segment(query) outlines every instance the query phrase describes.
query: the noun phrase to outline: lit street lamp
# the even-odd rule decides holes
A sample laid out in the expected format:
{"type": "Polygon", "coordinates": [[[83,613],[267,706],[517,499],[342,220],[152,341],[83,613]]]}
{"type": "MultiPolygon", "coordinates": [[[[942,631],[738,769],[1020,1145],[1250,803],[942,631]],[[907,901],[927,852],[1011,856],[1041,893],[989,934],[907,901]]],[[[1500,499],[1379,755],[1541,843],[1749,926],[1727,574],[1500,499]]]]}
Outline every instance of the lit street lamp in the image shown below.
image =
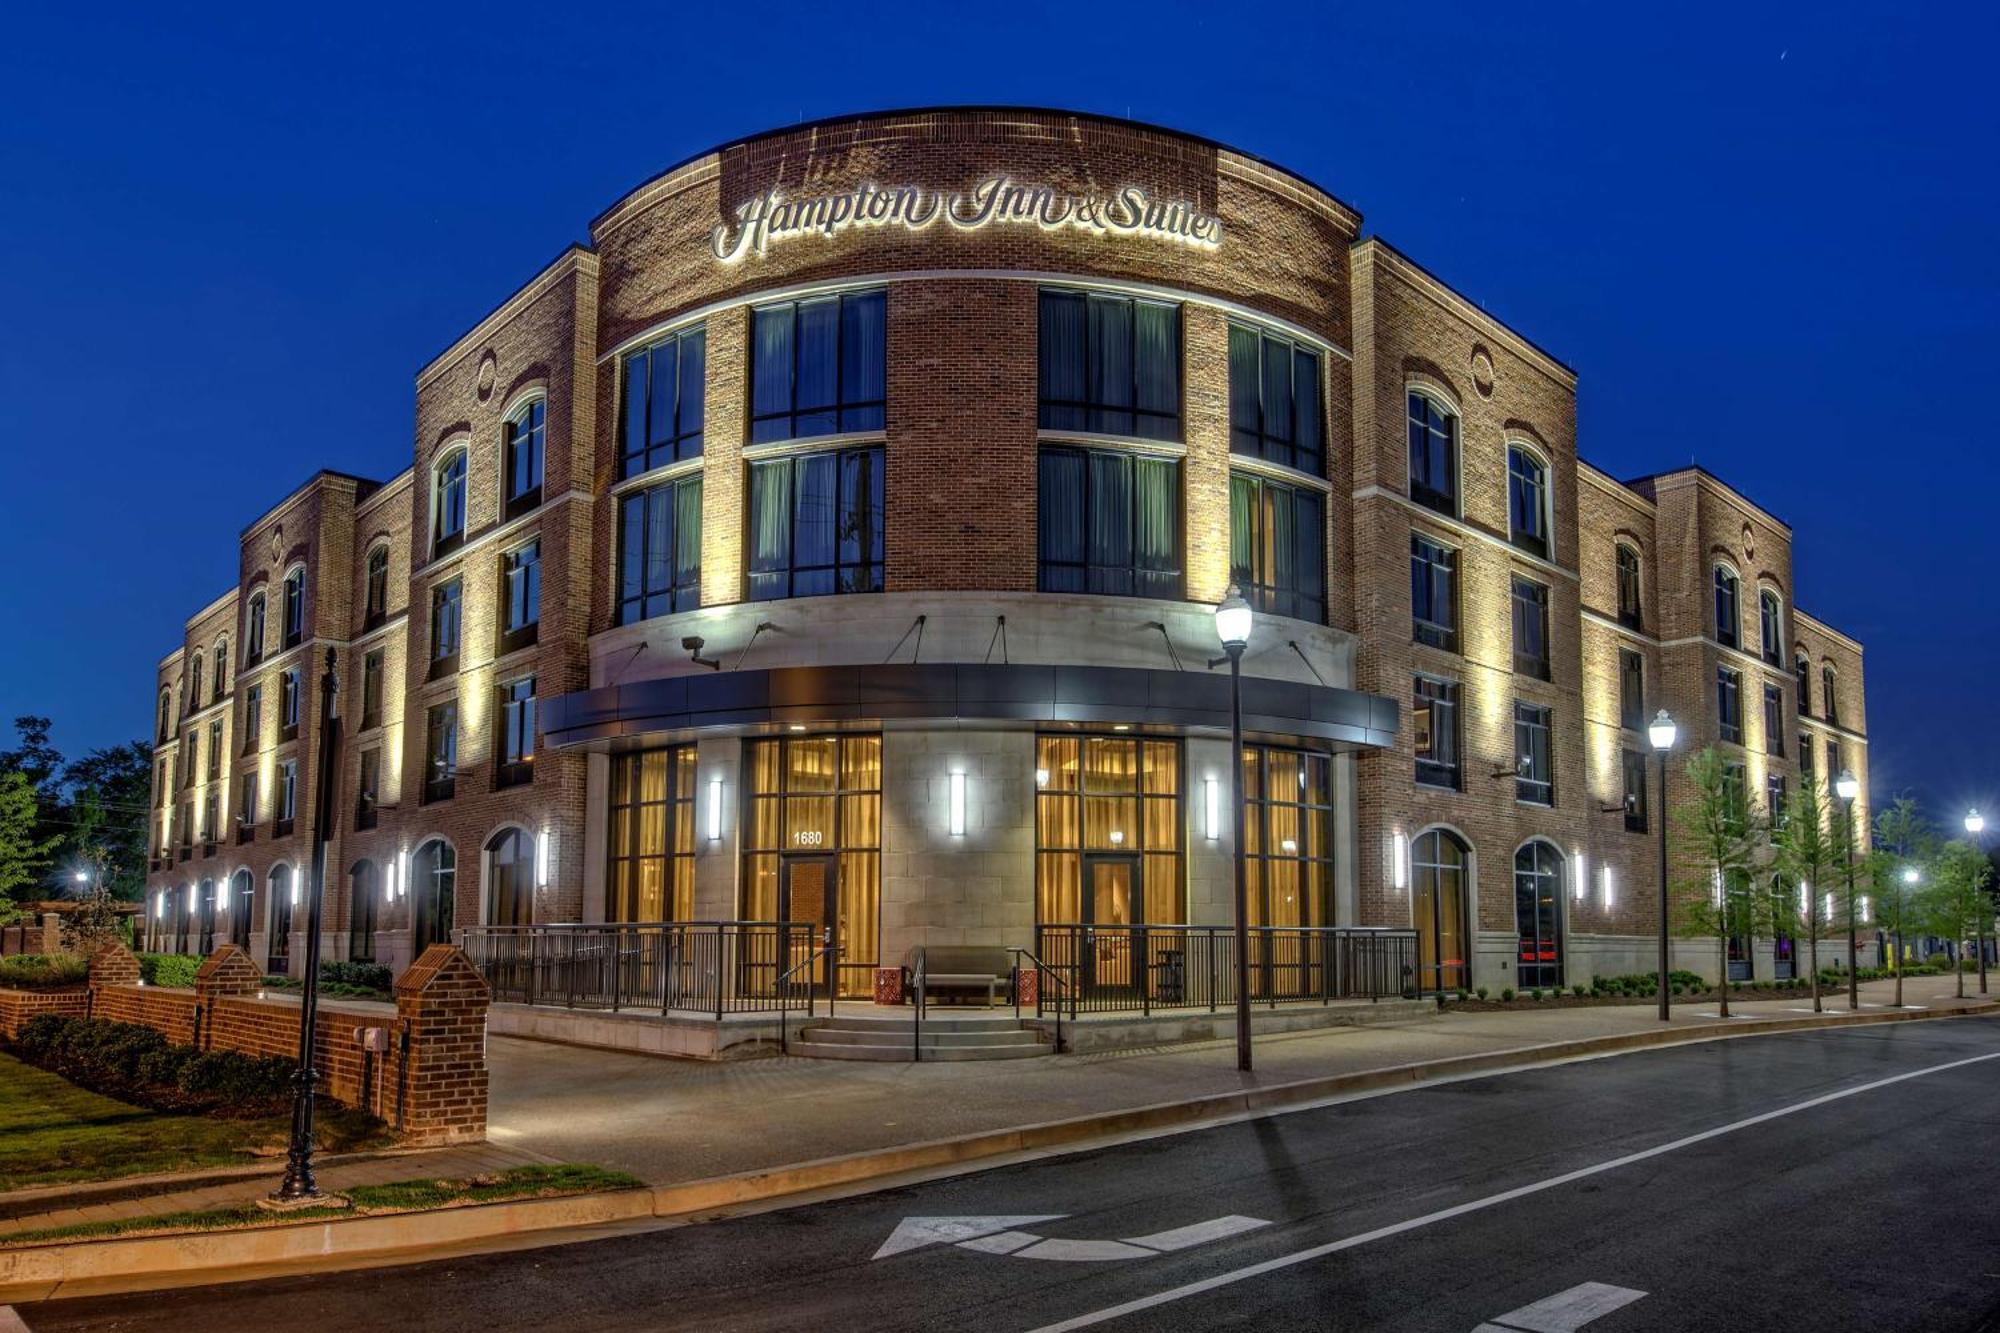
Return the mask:
{"type": "Polygon", "coordinates": [[[1661,1021],[1671,1020],[1670,984],[1667,828],[1667,759],[1677,737],[1677,727],[1667,710],[1661,708],[1648,728],[1649,739],[1658,758],[1659,785],[1658,852],[1659,874],[1658,1015],[1661,1021]]]}
{"type": "Polygon", "coordinates": [[[1858,1011],[1858,942],[1855,919],[1855,891],[1853,873],[1853,846],[1854,842],[1853,805],[1859,791],[1858,782],[1851,770],[1843,769],[1835,779],[1835,791],[1843,806],[1844,846],[1849,954],[1848,961],[1848,984],[1850,1011],[1858,1011]]]}
{"type": "Polygon", "coordinates": [[[1213,615],[1217,633],[1231,668],[1231,751],[1228,765],[1231,783],[1234,874],[1234,917],[1238,1066],[1240,1071],[1251,1071],[1252,1065],[1248,977],[1246,910],[1247,886],[1242,768],[1241,657],[1249,641],[1253,620],[1251,608],[1233,584],[1213,615]]]}
{"type": "MultiPolygon", "coordinates": [[[[1990,910],[1982,913],[1978,936],[1975,942],[1979,960],[1979,989],[1982,994],[1987,993],[1988,989],[1985,941],[1994,915],[1990,910]]],[[[1969,810],[1964,820],[1964,826],[1976,849],[1984,853],[1983,831],[1986,823],[1983,817],[1976,808],[1969,810]]]]}

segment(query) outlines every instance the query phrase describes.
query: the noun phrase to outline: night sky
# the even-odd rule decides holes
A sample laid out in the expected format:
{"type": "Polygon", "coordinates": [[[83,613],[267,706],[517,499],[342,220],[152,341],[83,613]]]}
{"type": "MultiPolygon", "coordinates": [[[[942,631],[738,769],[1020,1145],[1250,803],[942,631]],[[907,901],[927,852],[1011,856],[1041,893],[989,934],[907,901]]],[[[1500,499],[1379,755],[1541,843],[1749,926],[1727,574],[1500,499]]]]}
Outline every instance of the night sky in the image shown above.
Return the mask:
{"type": "Polygon", "coordinates": [[[11,479],[0,498],[0,718],[43,712],[68,753],[148,733],[156,661],[180,641],[182,620],[232,584],[239,530],[321,466],[384,478],[409,464],[415,371],[586,230],[589,218],[663,167],[731,138],[804,119],[911,104],[1027,103],[1129,116],[1212,137],[1285,164],[1362,210],[1368,227],[1578,370],[1581,452],[1621,478],[1701,462],[1794,527],[1799,605],[1865,642],[1874,798],[1908,790],[1951,819],[1973,801],[2000,811],[1993,561],[2000,466],[1988,405],[2000,343],[1995,6],[1685,6],[1061,4],[685,4],[623,9],[484,3],[413,18],[405,7],[264,6],[221,20],[117,6],[22,6],[0,54],[0,351],[11,479]]]}

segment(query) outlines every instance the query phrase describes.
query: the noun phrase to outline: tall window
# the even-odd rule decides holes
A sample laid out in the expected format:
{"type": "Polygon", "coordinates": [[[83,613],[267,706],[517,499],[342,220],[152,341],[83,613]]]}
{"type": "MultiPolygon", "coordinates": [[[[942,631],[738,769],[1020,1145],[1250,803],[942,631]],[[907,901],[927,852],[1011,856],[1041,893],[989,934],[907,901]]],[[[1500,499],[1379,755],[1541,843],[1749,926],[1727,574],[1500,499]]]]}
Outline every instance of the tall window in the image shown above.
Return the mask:
{"type": "Polygon", "coordinates": [[[511,681],[499,687],[500,741],[495,787],[506,787],[528,782],[533,780],[536,725],[535,677],[529,676],[511,681]]]}
{"type": "Polygon", "coordinates": [[[1827,765],[1825,784],[1830,794],[1834,784],[1844,770],[1843,759],[1843,744],[1837,739],[1827,738],[1825,742],[1827,765]]]}
{"type": "Polygon", "coordinates": [[[245,754],[255,754],[260,747],[262,722],[262,685],[258,684],[250,687],[245,693],[243,723],[245,754]]]}
{"type": "Polygon", "coordinates": [[[1508,451],[1510,535],[1513,545],[1547,558],[1551,553],[1550,493],[1547,467],[1536,455],[1520,445],[1510,445],[1508,451]]]}
{"type": "Polygon", "coordinates": [[[295,826],[297,806],[297,760],[287,759],[278,763],[274,807],[273,836],[281,837],[292,833],[295,826]]]}
{"type": "Polygon", "coordinates": [[[211,657],[213,666],[212,702],[220,702],[226,694],[227,641],[226,636],[218,639],[212,651],[211,657]]]}
{"type": "Polygon", "coordinates": [[[219,719],[211,722],[209,727],[207,753],[207,772],[210,783],[216,781],[221,773],[222,751],[222,724],[219,719]]]}
{"type": "Polygon", "coordinates": [[[1839,719],[1836,690],[1836,675],[1834,667],[1829,663],[1822,666],[1821,673],[1822,717],[1829,723],[1838,725],[1839,719]]]}
{"type": "Polygon", "coordinates": [[[1516,985],[1525,988],[1560,986],[1562,979],[1560,920],[1564,858],[1549,843],[1534,841],[1523,845],[1515,854],[1515,910],[1518,940],[1516,985]]]}
{"type": "Polygon", "coordinates": [[[1717,667],[1717,708],[1721,739],[1727,742],[1742,743],[1741,687],[1740,673],[1732,668],[1717,667]]]}
{"type": "Polygon", "coordinates": [[[1620,723],[1622,728],[1635,731],[1642,730],[1646,727],[1644,700],[1644,668],[1641,654],[1631,649],[1621,649],[1619,653],[1620,723]]]}
{"type": "Polygon", "coordinates": [[[1795,656],[1796,697],[1796,706],[1799,716],[1809,716],[1811,691],[1810,664],[1806,655],[1802,653],[1795,656]]]}
{"type": "Polygon", "coordinates": [[[251,595],[246,613],[244,640],[245,666],[251,666],[261,661],[264,651],[266,616],[266,601],[264,593],[261,589],[251,595]]]}
{"type": "Polygon", "coordinates": [[[304,584],[305,574],[303,568],[297,568],[287,573],[283,582],[283,647],[290,648],[302,642],[304,632],[304,584]]]}
{"type": "Polygon", "coordinates": [[[619,623],[626,624],[699,606],[702,481],[696,476],[625,495],[621,501],[620,530],[619,623]]]}
{"type": "Polygon", "coordinates": [[[238,793],[236,817],[238,826],[238,842],[248,841],[252,836],[257,820],[257,774],[252,771],[241,774],[238,780],[238,793]]]}
{"type": "Polygon", "coordinates": [[[1723,645],[1734,648],[1740,646],[1740,617],[1739,584],[1737,575],[1725,566],[1717,565],[1713,571],[1713,591],[1716,639],[1723,645]]]}
{"type": "Polygon", "coordinates": [[[1332,922],[1333,836],[1330,758],[1326,755],[1265,746],[1246,746],[1242,754],[1242,787],[1245,803],[1245,860],[1247,923],[1254,927],[1320,927],[1332,922]]]}
{"type": "Polygon", "coordinates": [[[1105,927],[1184,923],[1186,919],[1182,887],[1181,745],[1177,740],[1085,735],[1038,736],[1037,741],[1037,922],[1044,924],[1081,923],[1105,927]]]}
{"type": "Polygon", "coordinates": [[[1810,734],[1802,733],[1799,737],[1799,762],[1802,775],[1810,780],[1815,774],[1815,750],[1813,738],[1810,734]]]}
{"type": "Polygon", "coordinates": [[[280,678],[280,743],[295,739],[299,731],[301,708],[301,677],[298,667],[285,669],[280,678]]]}
{"type": "Polygon", "coordinates": [[[1617,610],[1619,622],[1632,628],[1642,628],[1642,609],[1640,559],[1638,552],[1630,546],[1619,544],[1616,549],[1617,610]]]}
{"type": "Polygon", "coordinates": [[[1783,666],[1782,620],[1781,604],[1775,592],[1768,589],[1762,589],[1759,596],[1760,610],[1760,640],[1763,659],[1772,666],[1783,666]]]}
{"type": "Polygon", "coordinates": [[[1419,836],[1411,843],[1412,913],[1418,936],[1419,975],[1436,990],[1462,989],[1469,985],[1468,916],[1467,876],[1469,849],[1456,835],[1435,829],[1419,836]]]}
{"type": "Polygon", "coordinates": [[[1320,354],[1286,337],[1233,322],[1229,327],[1231,450],[1319,475],[1323,466],[1323,444],[1320,354]]]}
{"type": "Polygon", "coordinates": [[[538,397],[521,408],[504,426],[506,516],[510,518],[527,511],[540,503],[542,496],[546,402],[538,397]]]}
{"type": "Polygon", "coordinates": [[[202,707],[203,660],[197,651],[190,660],[187,699],[188,712],[192,713],[202,707]]]}
{"type": "Polygon", "coordinates": [[[1785,754],[1784,737],[1783,691],[1781,687],[1766,683],[1763,690],[1763,715],[1766,753],[1781,757],[1785,754]]]}
{"type": "Polygon", "coordinates": [[[609,877],[606,917],[614,922],[681,921],[693,918],[697,775],[696,747],[690,744],[612,756],[611,775],[609,877]]]}
{"type": "Polygon", "coordinates": [[[159,698],[156,740],[162,745],[171,737],[174,725],[174,708],[171,687],[162,687],[159,698]]]}
{"type": "Polygon", "coordinates": [[[1646,760],[1642,753],[1628,749],[1621,752],[1623,788],[1623,817],[1625,830],[1635,832],[1645,832],[1647,828],[1646,760]]]}
{"type": "Polygon", "coordinates": [[[1417,642],[1454,652],[1458,649],[1457,551],[1413,530],[1411,537],[1411,590],[1413,613],[1413,638],[1417,642]]]}
{"type": "Polygon", "coordinates": [[[355,828],[360,832],[376,828],[379,818],[382,751],[378,747],[360,751],[356,798],[355,828]]]}
{"type": "Polygon", "coordinates": [[[375,954],[374,939],[378,915],[379,873],[372,860],[363,859],[355,863],[350,870],[350,911],[348,960],[352,962],[373,962],[375,954]]]}
{"type": "Polygon", "coordinates": [[[1514,666],[1516,672],[1545,680],[1550,678],[1548,601],[1548,589],[1543,585],[1517,575],[1512,578],[1512,607],[1514,666]]]}
{"type": "Polygon", "coordinates": [[[755,443],[885,428],[886,293],[879,291],[841,294],[753,310],[751,442],[755,443]]]}
{"type": "Polygon", "coordinates": [[[1040,452],[1038,522],[1039,586],[1043,591],[1093,593],[1178,599],[1182,596],[1180,462],[1117,451],[1050,446],[1040,452]]]}
{"type": "Polygon", "coordinates": [[[1170,441],[1181,441],[1181,313],[1178,305],[1108,294],[1045,289],[1039,295],[1039,425],[1043,430],[1072,431],[1170,441]]]}
{"type": "Polygon", "coordinates": [[[434,554],[442,554],[462,544],[466,523],[467,451],[461,447],[451,450],[435,469],[432,505],[432,548],[434,554]]]}
{"type": "Polygon", "coordinates": [[[455,672],[458,668],[462,623],[462,584],[459,578],[451,578],[433,586],[431,594],[431,679],[455,672]]]}
{"type": "Polygon", "coordinates": [[[410,862],[408,892],[410,896],[414,949],[419,954],[432,944],[449,943],[455,916],[455,849],[448,843],[434,839],[418,848],[410,862]]]}
{"type": "Polygon", "coordinates": [[[368,554],[366,562],[364,628],[371,629],[380,625],[386,618],[389,552],[387,544],[375,546],[368,554]]]}
{"type": "Polygon", "coordinates": [[[424,798],[427,802],[449,799],[454,796],[457,759],[458,708],[455,700],[432,706],[427,712],[424,788],[424,798]]]}
{"type": "Polygon", "coordinates": [[[290,937],[295,907],[292,868],[281,864],[272,868],[267,877],[267,971],[283,975],[288,972],[290,937]]]}
{"type": "Polygon", "coordinates": [[[1326,612],[1325,545],[1325,499],[1319,492],[1243,474],[1231,474],[1231,577],[1254,608],[1275,614],[1324,623],[1326,612]]]}
{"type": "Polygon", "coordinates": [[[507,927],[526,926],[532,923],[534,850],[531,838],[520,828],[507,828],[496,833],[486,844],[487,868],[489,873],[487,925],[507,927]]]}
{"type": "Polygon", "coordinates": [[[1780,773],[1771,773],[1767,775],[1766,808],[1768,818],[1774,828],[1781,828],[1785,822],[1788,791],[1786,777],[1780,773]]]}
{"type": "Polygon", "coordinates": [[[1419,784],[1456,789],[1461,783],[1460,762],[1459,688],[1458,683],[1424,675],[1414,677],[1413,692],[1412,727],[1415,752],[1415,779],[1419,784]]]}
{"type": "Polygon", "coordinates": [[[752,600],[846,593],[880,592],[883,587],[883,452],[879,447],[818,453],[757,463],[750,469],[750,595],[752,600]]]}
{"type": "Polygon", "coordinates": [[[1553,806],[1553,765],[1551,745],[1552,710],[1547,706],[1516,702],[1514,709],[1514,721],[1516,752],[1516,799],[1521,802],[1553,806]]]}
{"type": "Polygon", "coordinates": [[[621,476],[636,476],[651,469],[698,456],[703,452],[704,411],[705,329],[696,326],[629,355],[624,359],[624,404],[621,447],[621,476]]]}
{"type": "Polygon", "coordinates": [[[378,648],[366,652],[363,659],[361,689],[359,728],[365,730],[381,724],[383,689],[384,654],[382,649],[378,648]]]}
{"type": "Polygon", "coordinates": [[[538,634],[540,585],[539,568],[539,538],[502,555],[502,597],[503,605],[501,653],[511,652],[535,642],[538,634]]]}
{"type": "Polygon", "coordinates": [[[1458,453],[1457,418],[1424,394],[1410,393],[1408,397],[1408,459],[1409,493],[1412,500],[1445,514],[1456,516],[1458,509],[1457,457],[1458,453]]]}

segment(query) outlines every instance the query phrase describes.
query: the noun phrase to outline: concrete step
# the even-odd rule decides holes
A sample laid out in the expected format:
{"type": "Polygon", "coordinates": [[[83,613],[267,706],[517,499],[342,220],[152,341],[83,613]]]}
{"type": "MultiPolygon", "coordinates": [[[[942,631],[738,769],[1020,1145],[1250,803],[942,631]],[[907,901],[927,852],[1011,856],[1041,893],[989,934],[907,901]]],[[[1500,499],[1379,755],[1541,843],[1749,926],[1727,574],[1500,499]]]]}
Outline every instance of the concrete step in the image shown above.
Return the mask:
{"type": "MultiPolygon", "coordinates": [[[[814,1041],[848,1045],[887,1044],[900,1040],[907,1045],[912,1031],[908,1023],[897,1029],[884,1029],[876,1026],[852,1027],[829,1024],[816,1024],[798,1031],[800,1036],[814,1041]]],[[[922,1039],[925,1046],[988,1046],[1017,1044],[1023,1040],[1035,1042],[1035,1034],[1010,1023],[1006,1028],[938,1031],[926,1023],[922,1039]]]]}
{"type": "MultiPolygon", "coordinates": [[[[1020,1023],[1010,1008],[1005,1010],[979,1011],[927,1012],[923,1024],[925,1031],[1016,1030],[1020,1023]]],[[[831,1016],[819,1016],[804,1020],[814,1026],[832,1026],[846,1029],[876,1031],[887,1030],[908,1031],[914,1021],[913,1013],[907,1010],[902,1012],[837,1012],[831,1016]]]]}
{"type": "MultiPolygon", "coordinates": [[[[829,1059],[883,1062],[912,1062],[912,1050],[909,1041],[897,1042],[843,1043],[816,1041],[801,1036],[791,1042],[793,1054],[829,1059]]],[[[923,1045],[922,1062],[1033,1058],[1053,1054],[1053,1046],[1032,1039],[1031,1034],[1022,1034],[1030,1039],[1020,1043],[1001,1046],[934,1046],[927,1040],[923,1045]]]]}

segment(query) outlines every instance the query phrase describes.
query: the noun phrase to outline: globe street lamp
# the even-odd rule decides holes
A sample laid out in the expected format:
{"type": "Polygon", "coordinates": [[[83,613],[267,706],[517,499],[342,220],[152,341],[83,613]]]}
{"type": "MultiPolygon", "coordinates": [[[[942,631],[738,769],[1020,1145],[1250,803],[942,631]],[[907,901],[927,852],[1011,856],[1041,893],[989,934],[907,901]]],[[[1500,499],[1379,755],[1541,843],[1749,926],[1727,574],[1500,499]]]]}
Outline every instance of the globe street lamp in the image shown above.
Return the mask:
{"type": "Polygon", "coordinates": [[[1835,791],[1843,806],[1844,848],[1849,953],[1848,962],[1848,984],[1850,1011],[1858,1011],[1858,942],[1855,918],[1855,896],[1853,872],[1853,805],[1859,791],[1858,782],[1851,770],[1843,769],[1835,779],[1835,791]]]}
{"type": "Polygon", "coordinates": [[[1677,727],[1667,710],[1661,708],[1647,729],[1649,739],[1658,758],[1659,785],[1658,852],[1659,879],[1658,998],[1658,1017],[1663,1021],[1671,1020],[1670,987],[1667,827],[1667,759],[1677,737],[1677,727]]]}
{"type": "MultiPolygon", "coordinates": [[[[1987,933],[1992,921],[1993,914],[1990,910],[1982,913],[1978,938],[1976,943],[1979,960],[1979,991],[1984,994],[1988,992],[1987,969],[1985,944],[1987,933]]],[[[1986,821],[1976,808],[1968,811],[1964,821],[1964,826],[1975,847],[1984,852],[1983,833],[1986,821]]]]}
{"type": "Polygon", "coordinates": [[[1242,764],[1241,657],[1249,641],[1253,620],[1251,608],[1233,584],[1214,614],[1216,632],[1230,664],[1231,696],[1231,747],[1229,767],[1231,785],[1234,868],[1234,918],[1238,1067],[1242,1072],[1252,1070],[1248,976],[1246,909],[1247,889],[1242,764]]]}

